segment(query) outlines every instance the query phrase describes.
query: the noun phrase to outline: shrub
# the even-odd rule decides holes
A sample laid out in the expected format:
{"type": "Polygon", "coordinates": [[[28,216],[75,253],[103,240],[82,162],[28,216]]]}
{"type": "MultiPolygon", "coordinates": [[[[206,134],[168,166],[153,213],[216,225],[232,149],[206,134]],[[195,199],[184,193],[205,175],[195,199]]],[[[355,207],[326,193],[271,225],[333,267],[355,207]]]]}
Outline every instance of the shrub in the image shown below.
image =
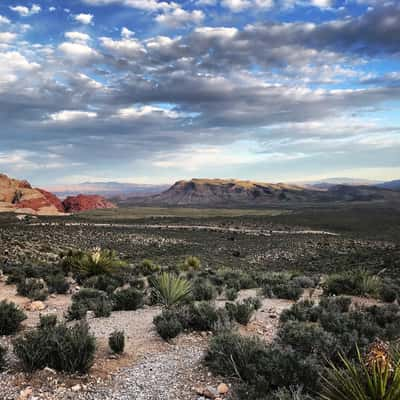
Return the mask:
{"type": "Polygon", "coordinates": [[[27,278],[17,283],[17,293],[22,296],[25,296],[33,300],[38,300],[42,301],[47,299],[48,295],[48,291],[47,286],[43,279],[31,278],[27,278]]]}
{"type": "Polygon", "coordinates": [[[139,268],[140,272],[144,275],[147,276],[151,275],[155,273],[159,273],[161,271],[161,267],[153,262],[153,261],[148,259],[144,259],[142,262],[140,267],[139,268]]]}
{"type": "Polygon", "coordinates": [[[117,354],[122,354],[124,350],[125,344],[125,336],[123,331],[115,331],[110,334],[108,342],[109,346],[112,351],[113,352],[117,354]]]}
{"type": "Polygon", "coordinates": [[[313,397],[303,392],[302,386],[296,386],[298,387],[285,388],[279,389],[271,395],[271,400],[313,400],[313,397]]]}
{"type": "Polygon", "coordinates": [[[219,313],[214,306],[207,302],[200,302],[196,304],[192,303],[186,306],[182,307],[177,310],[178,317],[181,323],[185,329],[197,331],[208,331],[213,330],[214,326],[218,321],[220,317],[219,313]]]}
{"type": "Polygon", "coordinates": [[[123,281],[114,276],[112,276],[101,274],[103,275],[92,276],[84,280],[83,286],[87,288],[91,288],[103,291],[111,295],[117,288],[123,284],[123,281]]]}
{"type": "Polygon", "coordinates": [[[215,289],[213,285],[208,281],[204,279],[197,279],[193,282],[192,287],[192,296],[194,300],[199,301],[208,301],[212,300],[215,296],[215,289]]]}
{"type": "Polygon", "coordinates": [[[70,285],[69,284],[66,280],[63,274],[57,274],[53,275],[49,275],[45,277],[45,281],[46,281],[49,293],[66,294],[69,289],[70,285]]]}
{"type": "Polygon", "coordinates": [[[191,271],[189,270],[195,271],[199,270],[201,266],[201,263],[199,258],[194,256],[187,256],[181,267],[182,270],[185,271],[191,271]]]}
{"type": "Polygon", "coordinates": [[[4,369],[6,364],[6,360],[5,358],[7,351],[5,347],[2,347],[0,344],[0,371],[4,369]]]}
{"type": "Polygon", "coordinates": [[[82,323],[69,327],[62,324],[51,327],[48,326],[30,331],[14,340],[14,352],[22,364],[24,370],[31,372],[38,369],[42,369],[47,366],[56,370],[71,373],[86,373],[93,364],[96,347],[96,342],[94,336],[90,335],[87,324],[82,323]]]}
{"type": "Polygon", "coordinates": [[[379,400],[383,399],[388,400],[398,400],[400,397],[400,358],[398,354],[394,356],[389,353],[388,346],[381,342],[376,342],[371,347],[369,352],[364,359],[358,350],[357,355],[357,361],[352,361],[342,355],[341,358],[341,366],[339,367],[331,363],[322,381],[321,399],[326,400],[379,400]]]}
{"type": "Polygon", "coordinates": [[[20,326],[21,322],[27,318],[24,312],[19,309],[14,303],[4,300],[0,302],[0,335],[11,335],[16,333],[20,326]]]}
{"type": "Polygon", "coordinates": [[[235,303],[231,303],[227,302],[225,305],[226,310],[232,319],[236,320],[239,324],[243,325],[247,325],[249,322],[256,309],[256,305],[251,297],[250,299],[246,299],[241,302],[235,303]]]}
{"type": "Polygon", "coordinates": [[[163,305],[167,307],[170,307],[179,303],[189,296],[191,293],[192,288],[190,282],[183,278],[173,275],[173,274],[164,272],[157,278],[152,280],[153,292],[154,297],[163,305]]]}
{"type": "Polygon", "coordinates": [[[112,297],[113,305],[113,310],[135,310],[143,306],[143,293],[133,288],[124,289],[116,292],[112,297]]]}
{"type": "Polygon", "coordinates": [[[46,329],[55,327],[57,323],[57,315],[51,314],[47,315],[40,315],[39,325],[38,325],[40,329],[46,329]]]}
{"type": "Polygon", "coordinates": [[[225,291],[225,293],[227,300],[231,301],[235,301],[237,298],[239,293],[237,289],[233,288],[227,288],[225,291]]]}
{"type": "Polygon", "coordinates": [[[304,291],[303,287],[301,286],[301,282],[295,280],[291,278],[290,274],[277,273],[265,274],[261,279],[262,291],[264,296],[273,298],[273,297],[292,300],[296,301],[300,298],[304,291]]]}
{"type": "Polygon", "coordinates": [[[398,287],[395,285],[390,283],[386,283],[384,284],[383,284],[381,289],[380,296],[381,300],[388,303],[393,303],[397,298],[398,287]]]}
{"type": "Polygon", "coordinates": [[[95,289],[84,288],[77,293],[72,296],[72,303],[68,310],[67,317],[68,320],[81,319],[86,316],[87,311],[93,311],[96,317],[106,317],[110,316],[112,309],[112,304],[108,297],[106,293],[95,289]]]}
{"type": "Polygon", "coordinates": [[[183,331],[183,327],[175,311],[166,309],[163,310],[161,315],[156,316],[153,320],[153,322],[159,335],[165,340],[168,340],[175,337],[183,331]]]}
{"type": "MultiPolygon", "coordinates": [[[[245,337],[230,333],[223,333],[212,338],[205,359],[206,364],[214,373],[229,377],[237,377],[245,384],[245,388],[251,388],[251,398],[263,399],[278,389],[295,385],[307,384],[307,389],[312,390],[317,386],[319,365],[312,356],[300,357],[292,350],[284,349],[275,345],[268,345],[260,339],[255,337],[245,337]]],[[[243,399],[249,399],[248,394],[243,393],[243,399]]]]}

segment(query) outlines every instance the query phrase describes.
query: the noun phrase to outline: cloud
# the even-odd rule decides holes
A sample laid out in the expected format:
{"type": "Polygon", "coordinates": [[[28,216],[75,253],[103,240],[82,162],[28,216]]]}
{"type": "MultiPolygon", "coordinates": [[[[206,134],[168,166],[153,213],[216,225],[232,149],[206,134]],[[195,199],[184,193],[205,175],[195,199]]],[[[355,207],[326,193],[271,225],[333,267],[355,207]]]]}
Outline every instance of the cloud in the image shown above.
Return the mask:
{"type": "Polygon", "coordinates": [[[17,36],[15,33],[9,32],[0,32],[0,43],[7,43],[11,42],[15,40],[17,36]]]}
{"type": "Polygon", "coordinates": [[[79,22],[83,24],[88,25],[92,23],[94,16],[91,14],[80,13],[80,14],[74,16],[75,21],[79,22]]]}
{"type": "Polygon", "coordinates": [[[222,0],[221,5],[226,8],[235,13],[241,12],[250,8],[267,9],[271,9],[274,5],[274,0],[222,0]]]}
{"type": "Polygon", "coordinates": [[[76,63],[82,63],[84,64],[97,59],[101,58],[100,54],[95,50],[87,45],[83,43],[71,42],[62,42],[58,47],[61,52],[68,58],[76,63]]]}
{"type": "Polygon", "coordinates": [[[152,0],[84,0],[85,3],[92,5],[101,6],[115,4],[119,4],[123,5],[127,7],[135,8],[141,10],[152,11],[167,10],[171,9],[176,8],[176,3],[166,1],[152,0]]]}
{"type": "Polygon", "coordinates": [[[110,38],[106,37],[100,38],[102,46],[106,49],[112,54],[118,57],[127,58],[135,58],[143,53],[145,50],[140,41],[130,38],[124,38],[121,40],[114,40],[110,38]]]}
{"type": "Polygon", "coordinates": [[[22,17],[27,17],[32,15],[37,14],[41,11],[41,9],[40,5],[34,4],[31,7],[31,8],[24,6],[19,5],[17,6],[10,6],[10,9],[15,12],[19,14],[22,17]]]}
{"type": "Polygon", "coordinates": [[[67,32],[63,35],[68,39],[73,41],[82,42],[87,42],[90,40],[90,36],[87,34],[81,32],[71,31],[69,32],[67,32]]]}
{"type": "Polygon", "coordinates": [[[10,24],[11,21],[6,17],[1,15],[0,16],[0,25],[5,25],[10,24]]]}
{"type": "Polygon", "coordinates": [[[199,10],[187,11],[180,8],[175,8],[174,10],[165,12],[164,14],[157,15],[155,19],[158,23],[172,27],[177,27],[188,24],[200,24],[204,20],[205,16],[203,11],[199,10]]]}
{"type": "Polygon", "coordinates": [[[135,33],[127,28],[125,27],[124,26],[121,30],[121,37],[125,39],[128,39],[135,35],[135,33]]]}
{"type": "Polygon", "coordinates": [[[85,120],[92,119],[97,117],[97,113],[93,112],[82,111],[70,110],[64,110],[50,115],[50,120],[56,122],[65,123],[85,120]]]}

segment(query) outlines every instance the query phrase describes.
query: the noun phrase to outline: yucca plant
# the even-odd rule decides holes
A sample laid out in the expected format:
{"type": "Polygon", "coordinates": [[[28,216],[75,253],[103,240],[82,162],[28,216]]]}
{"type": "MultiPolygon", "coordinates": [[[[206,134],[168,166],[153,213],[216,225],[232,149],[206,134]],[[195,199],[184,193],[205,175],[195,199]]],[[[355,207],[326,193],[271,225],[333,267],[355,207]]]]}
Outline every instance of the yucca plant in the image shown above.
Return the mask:
{"type": "Polygon", "coordinates": [[[164,272],[159,276],[152,280],[153,293],[157,301],[163,305],[168,308],[179,303],[185,299],[190,294],[192,289],[189,281],[181,277],[175,275],[171,273],[164,272]]]}
{"type": "Polygon", "coordinates": [[[340,368],[332,363],[329,364],[326,375],[322,377],[322,389],[320,397],[323,400],[400,400],[400,357],[398,351],[390,353],[388,345],[380,341],[376,341],[371,347],[366,357],[362,357],[357,347],[357,359],[354,363],[341,354],[342,367],[340,368]]]}

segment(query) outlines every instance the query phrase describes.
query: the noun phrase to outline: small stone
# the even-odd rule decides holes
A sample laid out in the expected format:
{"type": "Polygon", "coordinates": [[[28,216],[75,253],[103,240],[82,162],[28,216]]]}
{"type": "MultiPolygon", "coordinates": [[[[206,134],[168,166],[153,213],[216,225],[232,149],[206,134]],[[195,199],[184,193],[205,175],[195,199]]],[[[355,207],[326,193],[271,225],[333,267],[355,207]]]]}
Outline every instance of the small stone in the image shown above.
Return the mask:
{"type": "Polygon", "coordinates": [[[46,305],[41,301],[33,301],[25,305],[25,309],[29,311],[44,311],[42,310],[46,309],[46,305]]]}
{"type": "Polygon", "coordinates": [[[217,388],[218,393],[221,394],[225,394],[229,391],[229,387],[224,383],[220,383],[217,388]]]}
{"type": "Polygon", "coordinates": [[[73,386],[72,385],[71,389],[73,392],[77,392],[81,390],[81,385],[79,384],[77,384],[73,386]]]}
{"type": "Polygon", "coordinates": [[[203,394],[207,398],[215,400],[218,396],[218,394],[215,390],[215,389],[211,387],[208,387],[204,389],[203,394]]]}
{"type": "Polygon", "coordinates": [[[196,393],[196,394],[201,395],[203,395],[204,392],[204,388],[201,386],[197,386],[193,388],[196,393]]]}
{"type": "Polygon", "coordinates": [[[30,397],[33,392],[33,389],[30,387],[26,387],[28,388],[23,389],[20,393],[18,400],[26,400],[30,397]]]}

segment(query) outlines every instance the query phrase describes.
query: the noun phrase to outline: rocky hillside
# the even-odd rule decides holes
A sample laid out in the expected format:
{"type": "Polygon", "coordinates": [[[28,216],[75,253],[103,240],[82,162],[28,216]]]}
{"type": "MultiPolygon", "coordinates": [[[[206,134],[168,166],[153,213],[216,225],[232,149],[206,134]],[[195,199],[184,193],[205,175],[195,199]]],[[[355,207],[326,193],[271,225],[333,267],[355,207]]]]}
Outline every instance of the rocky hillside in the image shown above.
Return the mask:
{"type": "Polygon", "coordinates": [[[55,195],[42,189],[32,187],[28,181],[13,179],[4,174],[0,174],[0,212],[16,212],[25,214],[42,215],[58,215],[66,213],[70,213],[89,210],[96,208],[113,208],[116,206],[100,196],[90,196],[82,195],[68,198],[63,202],[55,195]]]}
{"type": "Polygon", "coordinates": [[[85,195],[79,194],[81,195],[67,197],[62,203],[66,213],[72,213],[90,210],[94,209],[117,208],[114,204],[107,200],[103,197],[98,195],[85,195]]]}
{"type": "Polygon", "coordinates": [[[246,206],[262,206],[286,204],[346,201],[400,200],[399,193],[388,190],[365,186],[357,186],[337,185],[324,189],[280,183],[274,184],[248,181],[217,179],[193,179],[188,181],[179,181],[161,194],[141,199],[130,199],[130,204],[162,205],[171,206],[200,206],[209,207],[216,206],[223,207],[246,206]]]}

